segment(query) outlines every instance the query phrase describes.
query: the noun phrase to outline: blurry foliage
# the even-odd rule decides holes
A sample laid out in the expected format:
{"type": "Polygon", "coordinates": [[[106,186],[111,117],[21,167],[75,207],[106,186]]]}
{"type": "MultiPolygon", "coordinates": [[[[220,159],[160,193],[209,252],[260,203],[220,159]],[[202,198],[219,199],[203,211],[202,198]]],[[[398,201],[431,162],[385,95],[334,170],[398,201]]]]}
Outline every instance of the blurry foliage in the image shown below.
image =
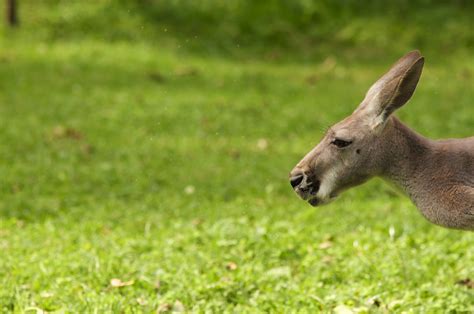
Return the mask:
{"type": "Polygon", "coordinates": [[[464,0],[446,1],[432,0],[370,1],[346,0],[337,1],[323,0],[319,1],[303,0],[290,1],[276,0],[259,1],[243,0],[230,1],[208,0],[195,1],[187,0],[100,0],[96,1],[22,0],[19,14],[25,16],[25,27],[33,28],[49,39],[88,38],[111,40],[131,40],[155,42],[159,44],[172,42],[179,47],[210,52],[237,54],[244,51],[274,53],[290,51],[305,55],[345,48],[356,48],[369,54],[391,52],[398,54],[412,48],[429,49],[443,53],[450,52],[454,49],[472,49],[474,45],[473,19],[474,6],[472,1],[464,0]]]}

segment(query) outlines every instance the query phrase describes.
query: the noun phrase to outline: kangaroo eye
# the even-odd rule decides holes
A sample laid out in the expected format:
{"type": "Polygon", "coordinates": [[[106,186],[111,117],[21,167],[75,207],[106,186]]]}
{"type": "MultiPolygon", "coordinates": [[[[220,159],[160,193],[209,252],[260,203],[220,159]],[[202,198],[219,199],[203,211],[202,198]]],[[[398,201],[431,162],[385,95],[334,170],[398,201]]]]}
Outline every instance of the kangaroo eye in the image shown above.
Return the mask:
{"type": "Polygon", "coordinates": [[[353,143],[351,142],[353,141],[347,141],[340,139],[336,139],[338,138],[334,139],[331,143],[332,144],[339,148],[343,148],[348,146],[353,143]]]}

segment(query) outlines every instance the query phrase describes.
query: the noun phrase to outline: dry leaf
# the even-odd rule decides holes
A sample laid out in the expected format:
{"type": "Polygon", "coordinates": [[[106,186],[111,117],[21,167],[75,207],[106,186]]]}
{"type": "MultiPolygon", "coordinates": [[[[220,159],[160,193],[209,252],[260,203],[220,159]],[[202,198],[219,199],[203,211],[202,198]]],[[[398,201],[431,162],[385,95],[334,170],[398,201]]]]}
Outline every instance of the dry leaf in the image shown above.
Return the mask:
{"type": "Polygon", "coordinates": [[[110,285],[113,287],[120,287],[129,286],[134,284],[134,280],[126,281],[124,282],[119,279],[115,278],[113,278],[112,280],[111,278],[110,285]]]}
{"type": "Polygon", "coordinates": [[[196,226],[200,226],[203,222],[203,220],[199,218],[195,218],[197,219],[194,219],[191,221],[192,225],[198,227],[196,226]]]}
{"type": "Polygon", "coordinates": [[[191,185],[187,185],[189,186],[186,186],[184,190],[185,194],[189,195],[194,194],[195,190],[195,187],[191,185]]]}
{"type": "Polygon", "coordinates": [[[148,304],[146,303],[148,303],[146,299],[140,297],[136,299],[136,300],[138,304],[144,306],[148,304]]]}
{"type": "Polygon", "coordinates": [[[327,264],[332,262],[333,260],[334,259],[330,256],[323,256],[322,258],[322,262],[324,263],[328,263],[327,264]]]}
{"type": "Polygon", "coordinates": [[[316,74],[312,74],[308,76],[307,76],[305,80],[306,80],[306,81],[309,85],[313,85],[320,79],[318,75],[316,74]]]}
{"type": "Polygon", "coordinates": [[[60,125],[53,128],[52,133],[52,137],[55,139],[60,139],[67,138],[71,139],[78,140],[82,139],[83,137],[82,133],[77,130],[72,128],[66,127],[60,125]]]}
{"type": "Polygon", "coordinates": [[[260,138],[257,142],[257,148],[262,151],[267,149],[268,147],[268,141],[264,138],[260,138]]]}
{"type": "Polygon", "coordinates": [[[12,183],[11,190],[13,193],[17,193],[22,191],[22,189],[21,185],[20,185],[16,183],[14,183],[13,185],[12,183]]]}
{"type": "Polygon", "coordinates": [[[232,262],[228,262],[226,265],[226,269],[233,271],[237,269],[238,267],[236,263],[232,262]]]}
{"type": "Polygon", "coordinates": [[[178,300],[176,300],[173,305],[172,310],[174,312],[176,312],[180,313],[185,311],[185,308],[183,304],[178,300]]]}
{"type": "Polygon", "coordinates": [[[351,314],[355,313],[352,309],[344,305],[338,305],[338,306],[334,308],[334,313],[337,314],[351,314]]]}
{"type": "Polygon", "coordinates": [[[331,247],[332,247],[333,243],[330,241],[325,241],[321,243],[320,242],[319,249],[327,249],[331,247]]]}
{"type": "Polygon", "coordinates": [[[161,313],[165,313],[170,311],[172,307],[169,303],[162,303],[164,304],[160,304],[156,312],[157,314],[161,313]]]}
{"type": "Polygon", "coordinates": [[[319,70],[324,73],[330,72],[336,67],[337,63],[336,59],[332,56],[328,56],[321,64],[320,63],[319,70]]]}
{"type": "Polygon", "coordinates": [[[94,147],[89,144],[82,144],[80,147],[80,149],[83,154],[88,156],[89,155],[93,153],[94,151],[94,147]]]}
{"type": "Polygon", "coordinates": [[[197,69],[190,67],[183,67],[175,70],[175,75],[178,76],[182,77],[185,76],[195,76],[199,75],[199,71],[197,69]]]}
{"type": "Polygon", "coordinates": [[[464,286],[468,288],[473,289],[474,287],[474,281],[469,278],[465,278],[467,279],[464,279],[457,281],[457,284],[464,286]]]}
{"type": "Polygon", "coordinates": [[[236,149],[232,149],[228,151],[229,156],[234,159],[239,159],[241,155],[240,151],[236,149]]]}
{"type": "Polygon", "coordinates": [[[156,71],[148,74],[149,79],[150,79],[158,83],[163,83],[165,80],[165,76],[160,73],[156,71]]]}

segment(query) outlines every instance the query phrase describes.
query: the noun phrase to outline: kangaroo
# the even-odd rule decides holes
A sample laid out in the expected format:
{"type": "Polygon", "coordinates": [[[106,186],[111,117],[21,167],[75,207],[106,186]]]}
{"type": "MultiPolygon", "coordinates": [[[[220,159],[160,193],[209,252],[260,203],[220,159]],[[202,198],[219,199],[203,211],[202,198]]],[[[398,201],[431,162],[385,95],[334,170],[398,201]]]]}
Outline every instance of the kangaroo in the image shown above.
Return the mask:
{"type": "Polygon", "coordinates": [[[390,70],[371,86],[358,108],[348,117],[329,128],[322,140],[302,159],[290,173],[290,183],[297,194],[313,206],[323,205],[333,200],[344,190],[361,184],[376,175],[394,183],[402,189],[419,209],[424,217],[432,223],[448,228],[468,230],[474,230],[474,136],[462,139],[431,140],[420,135],[402,123],[393,113],[411,98],[419,81],[424,63],[424,58],[419,51],[412,51],[397,61],[390,70]]]}

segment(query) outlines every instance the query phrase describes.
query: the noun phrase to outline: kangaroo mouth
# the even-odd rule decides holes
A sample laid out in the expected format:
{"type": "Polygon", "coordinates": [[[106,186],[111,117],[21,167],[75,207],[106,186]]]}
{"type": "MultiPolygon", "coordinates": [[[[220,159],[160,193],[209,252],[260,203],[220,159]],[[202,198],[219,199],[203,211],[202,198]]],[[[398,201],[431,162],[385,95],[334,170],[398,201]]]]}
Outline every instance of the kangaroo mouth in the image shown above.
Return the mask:
{"type": "Polygon", "coordinates": [[[307,201],[311,206],[315,207],[324,205],[329,203],[336,199],[338,196],[337,192],[330,195],[331,196],[327,199],[321,199],[317,197],[314,197],[307,200],[307,201]]]}
{"type": "Polygon", "coordinates": [[[309,200],[308,199],[308,203],[312,206],[315,207],[321,204],[321,201],[317,198],[313,198],[309,200]]]}

